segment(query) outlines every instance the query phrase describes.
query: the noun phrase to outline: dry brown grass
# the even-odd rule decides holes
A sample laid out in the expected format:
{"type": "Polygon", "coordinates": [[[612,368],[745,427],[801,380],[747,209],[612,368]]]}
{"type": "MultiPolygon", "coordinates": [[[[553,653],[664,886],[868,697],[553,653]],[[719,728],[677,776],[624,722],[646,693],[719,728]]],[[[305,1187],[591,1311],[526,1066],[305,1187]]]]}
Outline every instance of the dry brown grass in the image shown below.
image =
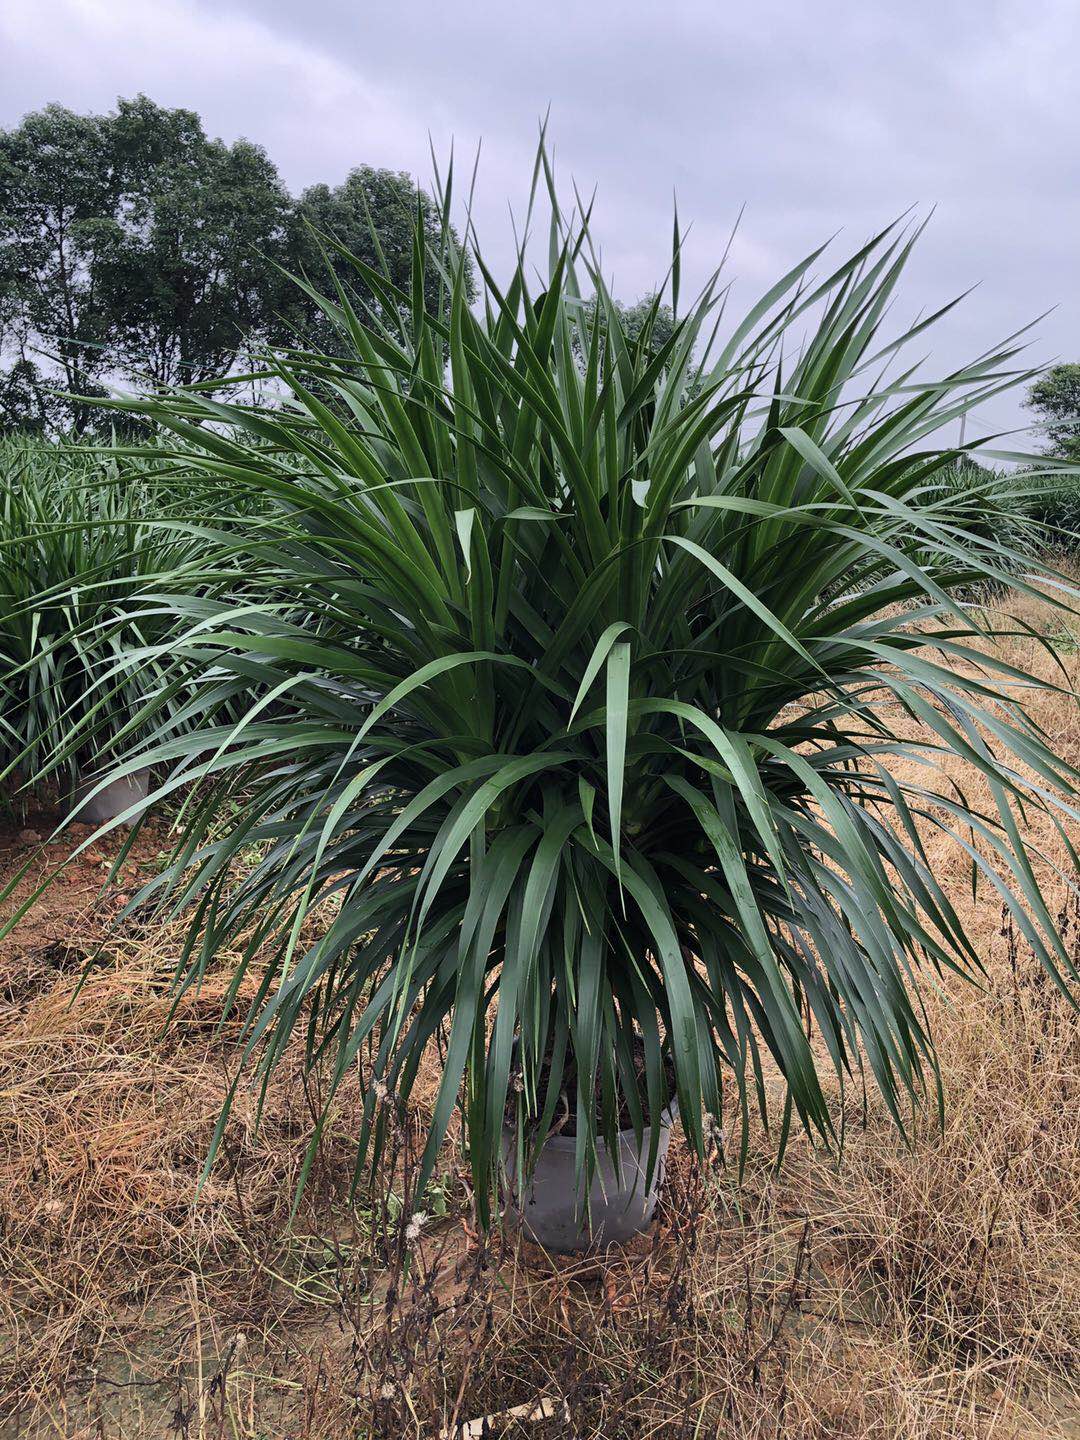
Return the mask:
{"type": "MultiPolygon", "coordinates": [[[[215,1033],[228,957],[163,1034],[176,936],[167,930],[117,937],[74,1000],[82,955],[108,918],[93,875],[52,892],[8,943],[0,968],[0,1404],[11,1435],[433,1437],[441,1427],[550,1397],[553,1419],[515,1421],[505,1433],[586,1437],[835,1437],[991,1439],[1080,1436],[1080,1024],[986,894],[971,902],[967,870],[938,838],[934,860],[988,965],[984,990],[951,982],[929,998],[948,1106],[941,1130],[928,1112],[914,1118],[908,1147],[874,1101],[849,1093],[842,1164],[795,1140],[777,1176],[769,1138],[757,1133],[744,1179],[716,1164],[700,1173],[676,1150],[660,1225],[652,1240],[614,1258],[553,1265],[512,1238],[480,1245],[465,1223],[465,1185],[450,1154],[441,1190],[449,1211],[407,1242],[390,1195],[416,1138],[406,1121],[376,1200],[347,1202],[357,1095],[344,1091],[297,1219],[288,1226],[289,1201],[306,1141],[310,1108],[299,1066],[276,1074],[257,1132],[254,1091],[240,1092],[220,1167],[198,1194],[198,1172],[236,1055],[235,1030],[215,1033]]],[[[1080,762],[1080,723],[1072,700],[1042,697],[1038,714],[1068,758],[1080,762]]],[[[1015,640],[1009,657],[1049,673],[1049,661],[1031,640],[1015,640]]],[[[1062,893],[1061,927],[1069,945],[1080,946],[1080,917],[1062,893]]],[[[1048,826],[1030,837],[1061,860],[1061,842],[1048,826]]],[[[1046,612],[1024,601],[1025,619],[1047,629],[1046,612]]],[[[1072,646],[1063,656],[1075,681],[1080,669],[1072,646]]]]}

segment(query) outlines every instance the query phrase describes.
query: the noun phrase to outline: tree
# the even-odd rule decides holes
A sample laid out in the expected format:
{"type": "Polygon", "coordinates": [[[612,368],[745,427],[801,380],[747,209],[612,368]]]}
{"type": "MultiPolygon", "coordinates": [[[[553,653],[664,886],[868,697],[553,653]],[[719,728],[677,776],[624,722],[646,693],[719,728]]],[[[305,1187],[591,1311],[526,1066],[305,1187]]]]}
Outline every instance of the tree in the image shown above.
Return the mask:
{"type": "MultiPolygon", "coordinates": [[[[24,405],[27,384],[41,395],[42,366],[28,357],[28,350],[44,350],[51,358],[52,381],[71,393],[85,393],[95,388],[94,378],[106,363],[101,341],[108,330],[94,294],[93,273],[102,217],[115,213],[118,197],[104,117],[78,116],[56,104],[27,117],[16,130],[0,133],[0,289],[8,321],[4,338],[5,359],[12,360],[12,331],[18,338],[7,383],[24,405]]],[[[85,421],[84,407],[71,406],[71,416],[79,429],[85,421]]]]}
{"type": "Polygon", "coordinates": [[[649,354],[654,354],[664,346],[675,332],[675,318],[670,305],[658,302],[656,292],[646,295],[628,307],[616,301],[616,307],[620,312],[623,328],[627,336],[634,340],[638,340],[647,322],[651,321],[649,336],[649,354]]]}
{"type": "MultiPolygon", "coordinates": [[[[620,328],[627,342],[639,342],[648,324],[647,352],[651,358],[663,347],[675,332],[676,322],[671,306],[660,301],[656,292],[649,292],[630,305],[611,298],[611,305],[619,318],[620,328]]],[[[597,297],[587,303],[586,322],[590,328],[594,323],[599,309],[597,297]]],[[[583,346],[580,337],[575,333],[573,344],[580,361],[584,362],[583,346]]]]}
{"type": "Polygon", "coordinates": [[[1067,459],[1080,461],[1080,363],[1064,363],[1052,367],[1030,387],[1026,404],[1039,416],[1039,428],[1048,440],[1051,454],[1067,459]]]}
{"type": "MultiPolygon", "coordinates": [[[[206,136],[199,117],[189,110],[167,110],[142,96],[119,101],[115,114],[83,117],[55,104],[25,118],[16,129],[0,133],[0,299],[12,317],[9,327],[19,344],[5,338],[2,358],[38,393],[37,411],[46,412],[45,387],[50,384],[73,396],[100,393],[106,380],[137,373],[161,383],[199,380],[230,366],[249,335],[264,334],[271,326],[280,289],[272,260],[284,258],[291,202],[264,151],[242,139],[230,146],[206,136]]],[[[79,432],[90,422],[91,409],[75,399],[61,406],[63,420],[79,432]]]]}
{"type": "Polygon", "coordinates": [[[41,434],[50,429],[58,418],[58,404],[44,385],[40,369],[28,358],[20,356],[5,370],[0,370],[0,436],[11,434],[41,434]]]}
{"type": "MultiPolygon", "coordinates": [[[[166,109],[141,95],[104,116],[80,116],[56,104],[28,116],[15,129],[0,133],[0,429],[71,428],[80,433],[93,421],[94,409],[75,397],[101,395],[110,381],[195,382],[230,369],[249,340],[329,346],[334,335],[317,306],[285,279],[283,270],[304,273],[325,289],[327,253],[335,273],[376,314],[386,308],[377,293],[328,241],[338,241],[408,295],[412,285],[414,221],[419,208],[431,257],[424,270],[425,296],[434,303],[442,280],[434,257],[443,251],[444,232],[431,198],[405,173],[359,166],[339,186],[313,185],[294,203],[264,150],[242,139],[231,145],[207,137],[199,116],[186,109],[166,109]]],[[[465,292],[475,293],[470,268],[465,292]]]]}
{"type": "Polygon", "coordinates": [[[291,201],[264,150],[242,139],[229,146],[206,137],[200,119],[189,110],[163,110],[143,96],[134,101],[120,101],[113,126],[114,155],[124,181],[122,213],[112,224],[99,266],[100,303],[112,321],[114,356],[125,369],[145,371],[157,383],[193,382],[219,374],[232,365],[248,337],[262,338],[275,321],[279,286],[273,262],[285,260],[291,201]]]}
{"type": "MultiPolygon", "coordinates": [[[[291,269],[310,278],[319,291],[327,290],[327,262],[337,278],[378,315],[386,318],[380,299],[355,268],[327,241],[335,241],[370,267],[381,272],[406,296],[412,291],[413,240],[418,210],[422,218],[425,244],[435,257],[443,251],[442,223],[432,200],[407,173],[364,166],[356,167],[340,185],[317,184],[304,189],[297,204],[290,245],[291,269]]],[[[313,301],[289,285],[282,307],[288,321],[312,348],[326,350],[340,341],[337,333],[313,301]]],[[[437,264],[427,263],[424,274],[424,292],[430,308],[435,309],[442,277],[437,264]]],[[[470,300],[475,292],[471,261],[467,261],[466,294],[470,300]]],[[[457,254],[457,236],[450,227],[449,238],[457,254]]]]}

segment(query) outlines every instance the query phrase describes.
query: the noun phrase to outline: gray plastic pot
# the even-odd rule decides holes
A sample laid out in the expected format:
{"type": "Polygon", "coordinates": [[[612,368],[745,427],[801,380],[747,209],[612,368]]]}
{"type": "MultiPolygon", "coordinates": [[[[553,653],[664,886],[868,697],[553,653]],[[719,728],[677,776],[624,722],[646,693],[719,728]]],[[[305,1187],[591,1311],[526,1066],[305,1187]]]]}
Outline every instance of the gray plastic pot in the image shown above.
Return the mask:
{"type": "Polygon", "coordinates": [[[651,1136],[650,1126],[644,1128],[640,1150],[633,1129],[620,1132],[618,1139],[620,1166],[618,1176],[607,1143],[598,1138],[596,1171],[591,1184],[588,1211],[578,1201],[575,1172],[576,1138],[562,1135],[551,1136],[542,1147],[533,1174],[523,1187],[517,1185],[513,1174],[516,1165],[513,1132],[503,1131],[503,1156],[511,1191],[511,1208],[528,1236],[549,1251],[565,1253],[624,1243],[646,1230],[652,1222],[659,1190],[663,1182],[674,1114],[670,1110],[660,1133],[657,1157],[651,1185],[646,1186],[646,1168],[651,1136]]]}
{"type": "MultiPolygon", "coordinates": [[[[139,771],[110,781],[94,794],[94,790],[103,777],[99,775],[93,778],[79,781],[72,793],[70,819],[87,824],[100,824],[115,818],[137,802],[146,800],[149,792],[149,771],[139,771]]],[[[132,825],[142,810],[130,815],[125,823],[132,825]]]]}

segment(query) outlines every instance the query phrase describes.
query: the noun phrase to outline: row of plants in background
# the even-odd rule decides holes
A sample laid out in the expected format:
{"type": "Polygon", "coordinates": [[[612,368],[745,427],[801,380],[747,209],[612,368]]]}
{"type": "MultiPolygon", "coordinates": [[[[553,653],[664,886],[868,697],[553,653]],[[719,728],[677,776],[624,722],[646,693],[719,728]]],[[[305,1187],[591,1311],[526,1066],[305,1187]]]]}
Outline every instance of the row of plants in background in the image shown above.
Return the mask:
{"type": "Polygon", "coordinates": [[[1040,730],[1030,702],[1047,685],[994,653],[994,622],[970,603],[978,589],[1054,580],[1053,605],[1071,617],[1075,593],[1040,550],[1031,494],[1047,480],[989,478],[942,438],[972,409],[1017,382],[1009,344],[945,379],[881,378],[925,325],[889,339],[880,326],[915,237],[891,227],[819,279],[815,251],[717,339],[718,277],[682,311],[677,230],[662,339],[659,298],[631,323],[606,289],[586,220],[561,213],[546,156],[539,155],[531,211],[546,178],[551,206],[549,265],[538,289],[524,250],[501,287],[473,242],[458,248],[442,193],[440,227],[416,226],[410,284],[339,250],[357,285],[297,282],[335,339],[321,351],[269,351],[259,382],[279,391],[275,408],[200,388],[166,390],[120,407],[156,428],[153,448],[117,452],[160,487],[193,486],[202,524],[140,528],[132,515],[49,519],[40,576],[19,579],[27,676],[56,663],[29,620],[41,596],[62,596],[56,623],[79,679],[16,729],[22,762],[53,770],[75,752],[64,734],[126,748],[118,776],[153,768],[158,802],[199,783],[199,804],[183,811],[169,865],[131,904],[189,917],[177,986],[196,987],[215,956],[238,956],[227,1009],[257,975],[245,1021],[246,1055],[270,1073],[294,1038],[323,1075],[310,1155],[341,1080],[358,1065],[367,1091],[356,1176],[379,1162],[388,1105],[405,1105],[438,1036],[441,1074],[415,1187],[422,1194],[458,1110],[478,1220],[492,1223],[504,1174],[529,1227],[556,1245],[613,1237],[621,1213],[644,1225],[674,1110],[699,1156],[716,1124],[761,1110],[781,1150],[793,1123],[826,1145],[837,1139],[822,1066],[845,1086],[873,1082],[896,1121],[935,1088],[936,1056],[918,995],[921,970],[979,973],[981,960],[927,858],[920,826],[946,834],[1064,990],[1078,981],[1018,825],[1025,808],[1074,818],[1079,774],[1040,730]],[[961,756],[990,788],[988,811],[938,778],[945,757],[961,756]],[[547,1173],[556,1175],[563,1215],[546,1229],[542,1197],[547,1173]],[[766,1115],[767,1063],[787,1082],[781,1114],[766,1115]],[[238,496],[241,524],[214,518],[221,493],[238,496]],[[104,614],[71,616],[87,593],[104,614]],[[118,587],[112,569],[147,554],[118,587]]]}
{"type": "Polygon", "coordinates": [[[1068,554],[1075,554],[1080,548],[1080,477],[1076,462],[1052,463],[1044,470],[1027,503],[1029,516],[1041,527],[1040,536],[1046,545],[1068,554]]]}
{"type": "Polygon", "coordinates": [[[941,477],[943,499],[963,512],[966,525],[987,539],[1000,540],[1022,557],[1044,553],[1068,557],[1080,551],[1080,476],[1075,465],[1053,456],[1030,457],[1027,463],[997,469],[965,457],[941,477]]]}
{"type": "Polygon", "coordinates": [[[8,795],[26,799],[25,781],[67,800],[83,783],[107,766],[118,750],[150,732],[141,715],[152,698],[152,731],[186,725],[212,678],[203,673],[178,674],[175,665],[157,655],[176,629],[175,613],[164,592],[181,591],[193,600],[225,585],[238,594],[237,576],[207,571],[209,549],[197,523],[202,505],[217,528],[237,517],[237,501],[224,486],[215,498],[177,473],[165,479],[151,467],[84,447],[11,439],[0,443],[0,779],[8,795]]]}

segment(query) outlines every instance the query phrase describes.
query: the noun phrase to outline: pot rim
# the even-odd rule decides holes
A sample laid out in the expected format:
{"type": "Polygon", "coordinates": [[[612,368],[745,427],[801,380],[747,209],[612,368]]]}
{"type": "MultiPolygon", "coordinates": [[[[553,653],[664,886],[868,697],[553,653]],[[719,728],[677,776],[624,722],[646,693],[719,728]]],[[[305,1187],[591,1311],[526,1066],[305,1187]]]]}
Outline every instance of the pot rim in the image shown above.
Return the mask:
{"type": "MultiPolygon", "coordinates": [[[[562,1151],[576,1149],[578,1137],[561,1134],[548,1135],[540,1148],[562,1151]]],[[[678,1117],[678,1102],[673,1099],[662,1114],[660,1129],[670,1131],[678,1117]]],[[[618,1131],[618,1139],[620,1144],[624,1141],[636,1147],[636,1133],[633,1127],[618,1131]]],[[[642,1151],[647,1150],[653,1127],[649,1124],[644,1124],[642,1131],[642,1151]]],[[[514,1132],[512,1127],[504,1123],[503,1130],[504,1136],[512,1136],[514,1132]]],[[[598,1135],[600,1145],[605,1144],[603,1137],[598,1135]]]]}

